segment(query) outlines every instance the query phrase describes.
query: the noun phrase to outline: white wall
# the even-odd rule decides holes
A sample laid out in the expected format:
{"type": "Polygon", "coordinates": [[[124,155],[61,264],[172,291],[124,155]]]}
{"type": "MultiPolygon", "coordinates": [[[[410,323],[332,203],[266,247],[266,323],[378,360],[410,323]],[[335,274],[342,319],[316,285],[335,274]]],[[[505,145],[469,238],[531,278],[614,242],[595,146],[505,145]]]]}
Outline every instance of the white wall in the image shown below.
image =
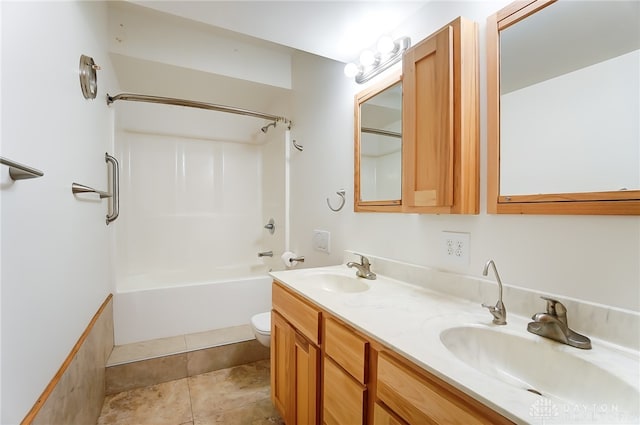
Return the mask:
{"type": "Polygon", "coordinates": [[[344,64],[303,53],[299,53],[293,57],[292,106],[293,121],[292,136],[300,144],[304,146],[304,151],[293,150],[291,154],[291,250],[305,257],[305,268],[341,263],[344,248],[350,246],[345,239],[347,219],[353,212],[353,104],[356,84],[345,77],[343,71],[344,64]],[[330,230],[331,250],[329,254],[314,250],[312,246],[313,229],[330,230]],[[337,206],[339,199],[335,192],[342,188],[346,189],[347,203],[340,212],[331,212],[325,199],[330,198],[332,205],[337,206]]]}
{"type": "Polygon", "coordinates": [[[640,87],[637,82],[640,71],[640,49],[626,54],[501,95],[500,192],[504,195],[606,191],[640,188],[640,87]]]}
{"type": "Polygon", "coordinates": [[[287,48],[275,49],[276,44],[270,43],[257,44],[255,39],[246,42],[236,35],[231,37],[228,32],[193,21],[169,15],[126,2],[113,2],[109,6],[110,51],[116,53],[152,61],[167,63],[186,68],[253,81],[289,89],[291,81],[291,59],[287,48]]]}
{"type": "Polygon", "coordinates": [[[15,424],[21,421],[58,369],[109,292],[109,263],[107,236],[110,229],[105,225],[106,202],[77,200],[70,191],[73,181],[105,190],[107,186],[107,167],[104,160],[105,151],[111,150],[112,118],[104,100],[106,91],[116,86],[107,51],[107,22],[105,4],[92,2],[2,2],[2,155],[45,171],[43,178],[11,182],[6,166],[0,167],[0,178],[2,246],[1,257],[2,375],[1,424],[15,424]],[[79,87],[78,66],[81,53],[92,56],[102,68],[98,73],[98,97],[94,100],[85,100],[79,87]]]}
{"type": "Polygon", "coordinates": [[[292,197],[293,245],[308,258],[307,267],[341,262],[341,249],[348,249],[422,265],[445,269],[441,233],[446,230],[470,233],[470,265],[452,271],[480,276],[484,263],[491,258],[495,260],[504,283],[562,296],[572,297],[638,311],[640,306],[640,217],[486,215],[486,106],[485,39],[486,18],[509,2],[431,2],[393,35],[409,35],[415,43],[460,15],[475,20],[480,24],[481,132],[481,213],[476,216],[466,216],[360,213],[353,213],[353,94],[364,87],[357,87],[342,75],[342,64],[306,55],[294,58],[293,85],[294,93],[295,131],[306,150],[296,155],[292,170],[292,197]],[[314,228],[323,228],[332,232],[332,254],[328,256],[311,249],[311,233],[314,228]],[[324,199],[340,187],[347,188],[348,201],[343,211],[334,214],[326,206],[324,199]]]}

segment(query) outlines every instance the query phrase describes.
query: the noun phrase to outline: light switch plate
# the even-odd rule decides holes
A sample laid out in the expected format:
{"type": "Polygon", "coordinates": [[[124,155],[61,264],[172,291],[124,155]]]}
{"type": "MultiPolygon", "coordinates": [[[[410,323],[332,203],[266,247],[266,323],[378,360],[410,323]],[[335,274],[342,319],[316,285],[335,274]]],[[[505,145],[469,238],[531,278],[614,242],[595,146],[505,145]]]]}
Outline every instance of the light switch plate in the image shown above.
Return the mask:
{"type": "Polygon", "coordinates": [[[322,230],[313,230],[313,248],[318,251],[329,253],[330,251],[330,232],[322,230]]]}

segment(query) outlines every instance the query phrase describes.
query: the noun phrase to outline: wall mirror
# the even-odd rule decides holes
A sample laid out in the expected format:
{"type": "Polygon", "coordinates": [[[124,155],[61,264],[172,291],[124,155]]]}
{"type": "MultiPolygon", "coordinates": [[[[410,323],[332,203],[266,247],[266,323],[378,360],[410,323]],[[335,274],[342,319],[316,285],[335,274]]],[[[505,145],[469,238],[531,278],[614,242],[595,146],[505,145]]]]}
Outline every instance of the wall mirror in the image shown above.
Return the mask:
{"type": "Polygon", "coordinates": [[[489,18],[487,22],[488,192],[488,212],[493,213],[568,214],[640,214],[640,55],[640,1],[576,1],[535,0],[513,3],[489,18]]]}
{"type": "Polygon", "coordinates": [[[402,158],[402,84],[400,72],[357,94],[354,101],[355,124],[355,150],[354,211],[400,211],[401,206],[402,158]]]}

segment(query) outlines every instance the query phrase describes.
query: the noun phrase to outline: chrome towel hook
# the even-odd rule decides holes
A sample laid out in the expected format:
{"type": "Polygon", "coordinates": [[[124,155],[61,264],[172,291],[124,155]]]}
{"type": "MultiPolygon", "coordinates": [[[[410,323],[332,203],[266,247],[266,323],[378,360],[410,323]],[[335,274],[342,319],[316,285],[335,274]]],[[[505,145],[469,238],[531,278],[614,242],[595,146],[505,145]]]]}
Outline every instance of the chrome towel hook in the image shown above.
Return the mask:
{"type": "Polygon", "coordinates": [[[337,208],[333,208],[328,197],[326,200],[328,206],[332,211],[337,212],[341,210],[344,206],[346,202],[346,198],[345,196],[346,192],[344,189],[341,189],[335,193],[340,196],[341,199],[340,204],[337,208]]]}
{"type": "Polygon", "coordinates": [[[303,151],[303,146],[297,143],[296,140],[292,139],[292,143],[293,147],[297,149],[299,151],[303,151]]]}

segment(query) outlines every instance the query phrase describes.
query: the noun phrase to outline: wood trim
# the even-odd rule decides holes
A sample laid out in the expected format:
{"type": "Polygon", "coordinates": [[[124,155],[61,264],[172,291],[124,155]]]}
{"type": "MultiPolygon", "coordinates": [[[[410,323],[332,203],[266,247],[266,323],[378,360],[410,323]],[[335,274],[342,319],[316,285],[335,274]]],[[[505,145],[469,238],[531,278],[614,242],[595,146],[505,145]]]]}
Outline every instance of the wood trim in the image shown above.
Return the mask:
{"type": "Polygon", "coordinates": [[[499,40],[497,28],[498,16],[499,15],[495,14],[488,17],[486,30],[487,84],[487,201],[487,213],[492,214],[497,213],[500,174],[499,143],[500,132],[499,119],[500,112],[499,101],[499,40]]]}
{"type": "Polygon", "coordinates": [[[561,193],[551,194],[529,195],[511,195],[499,196],[499,202],[503,203],[516,202],[526,202],[530,203],[537,202],[563,202],[572,201],[576,202],[585,201],[600,201],[604,200],[615,201],[631,201],[640,199],[640,190],[628,190],[624,191],[591,192],[587,193],[561,193]]]}
{"type": "Polygon", "coordinates": [[[528,214],[551,215],[640,215],[640,200],[634,200],[632,201],[612,201],[548,202],[535,202],[529,203],[523,202],[497,203],[497,214],[528,214]]]}
{"type": "Polygon", "coordinates": [[[455,70],[459,72],[455,84],[456,90],[455,99],[460,99],[454,102],[455,110],[454,115],[456,120],[455,131],[459,140],[455,144],[454,175],[454,205],[453,212],[467,214],[478,214],[480,199],[480,119],[479,115],[480,107],[479,84],[479,50],[478,39],[479,27],[477,23],[463,18],[459,19],[453,23],[454,29],[459,25],[459,37],[454,37],[454,51],[458,52],[455,56],[455,70]]]}
{"type": "Polygon", "coordinates": [[[542,214],[565,215],[640,215],[640,190],[581,193],[568,193],[525,195],[500,195],[500,104],[499,31],[516,23],[536,12],[552,4],[558,0],[529,0],[515,2],[487,18],[486,40],[487,46],[487,210],[488,214],[542,214]]]}
{"type": "Polygon", "coordinates": [[[507,6],[497,13],[498,19],[498,31],[506,28],[522,20],[557,1],[558,0],[529,0],[525,1],[517,1],[507,6]]]}
{"type": "Polygon", "coordinates": [[[59,382],[85,341],[99,318],[113,297],[114,296],[110,293],[103,302],[70,352],[59,369],[25,417],[22,421],[20,425],[30,425],[34,420],[41,409],[59,382]]]}

